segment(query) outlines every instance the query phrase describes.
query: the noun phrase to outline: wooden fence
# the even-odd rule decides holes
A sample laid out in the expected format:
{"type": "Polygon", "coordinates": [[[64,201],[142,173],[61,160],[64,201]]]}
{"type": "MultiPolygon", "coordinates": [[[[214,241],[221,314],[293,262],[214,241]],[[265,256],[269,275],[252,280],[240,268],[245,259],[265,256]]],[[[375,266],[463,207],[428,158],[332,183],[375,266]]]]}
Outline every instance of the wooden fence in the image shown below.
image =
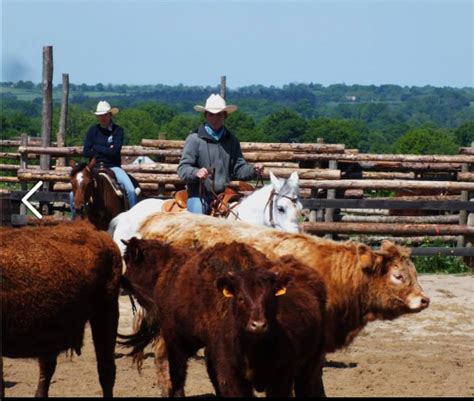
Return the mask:
{"type": "MultiPolygon", "coordinates": [[[[414,245],[437,238],[457,246],[448,248],[414,248],[414,254],[433,254],[440,253],[466,256],[474,256],[471,244],[474,234],[474,227],[469,217],[474,210],[474,205],[469,194],[474,191],[474,173],[470,171],[474,161],[474,147],[461,148],[458,155],[435,155],[363,154],[354,149],[345,149],[345,145],[319,143],[303,144],[242,142],[242,150],[247,162],[262,162],[265,166],[264,180],[270,170],[278,176],[287,178],[294,170],[298,171],[305,214],[302,230],[314,234],[343,239],[351,237],[374,245],[382,238],[389,238],[414,245]],[[397,196],[380,196],[384,192],[395,192],[397,196]]],[[[79,159],[82,155],[82,147],[43,147],[38,141],[23,135],[20,140],[0,141],[1,176],[0,182],[8,182],[19,186],[7,196],[10,201],[18,202],[27,190],[28,184],[40,180],[51,183],[49,192],[36,195],[31,199],[40,203],[57,202],[67,202],[67,195],[70,190],[69,178],[70,168],[61,164],[56,166],[55,160],[73,157],[79,159]],[[42,154],[52,158],[52,169],[43,169],[37,161],[42,154]]],[[[174,191],[185,187],[176,172],[184,141],[157,139],[143,139],[140,146],[124,146],[122,150],[123,159],[128,160],[141,156],[149,156],[154,162],[134,164],[125,162],[122,167],[138,180],[147,197],[170,197],[174,191]]]]}

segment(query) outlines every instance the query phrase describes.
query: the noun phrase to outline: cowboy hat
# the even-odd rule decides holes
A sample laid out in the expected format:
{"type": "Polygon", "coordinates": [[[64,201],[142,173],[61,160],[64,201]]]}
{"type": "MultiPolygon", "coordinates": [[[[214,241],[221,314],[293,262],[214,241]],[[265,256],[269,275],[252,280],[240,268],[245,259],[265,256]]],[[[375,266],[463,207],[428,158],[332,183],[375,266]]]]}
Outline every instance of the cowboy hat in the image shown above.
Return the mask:
{"type": "Polygon", "coordinates": [[[207,100],[205,106],[197,105],[194,106],[195,111],[202,112],[208,111],[213,114],[216,114],[225,110],[227,113],[231,113],[237,110],[237,106],[233,105],[227,105],[224,99],[218,94],[211,94],[207,100]]]}
{"type": "Polygon", "coordinates": [[[110,113],[113,115],[117,114],[119,110],[117,107],[111,107],[109,103],[106,101],[99,101],[95,112],[92,112],[96,115],[104,115],[110,113]]]}

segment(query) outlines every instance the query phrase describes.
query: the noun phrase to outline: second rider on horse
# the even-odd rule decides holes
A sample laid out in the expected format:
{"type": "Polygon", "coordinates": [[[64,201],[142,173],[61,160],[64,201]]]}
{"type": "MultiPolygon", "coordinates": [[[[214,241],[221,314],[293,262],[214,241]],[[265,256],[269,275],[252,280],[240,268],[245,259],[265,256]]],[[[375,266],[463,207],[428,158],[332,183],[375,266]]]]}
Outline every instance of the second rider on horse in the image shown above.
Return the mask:
{"type": "MultiPolygon", "coordinates": [[[[129,208],[133,207],[137,202],[137,195],[133,184],[129,177],[121,167],[121,151],[124,139],[124,133],[123,129],[112,121],[112,116],[118,113],[118,108],[109,106],[111,105],[105,101],[99,101],[95,112],[92,112],[96,115],[98,123],[90,127],[85,138],[83,149],[83,156],[90,158],[95,157],[97,166],[106,167],[113,171],[117,181],[125,190],[128,202],[129,208]]],[[[71,191],[70,198],[70,205],[74,218],[75,212],[73,202],[73,196],[71,191]]]]}
{"type": "Polygon", "coordinates": [[[194,106],[195,110],[204,114],[206,122],[200,125],[196,132],[192,133],[187,137],[177,171],[179,176],[186,184],[188,196],[187,203],[188,212],[202,214],[209,214],[211,210],[210,205],[215,195],[223,192],[232,179],[241,180],[248,180],[257,178],[257,174],[263,174],[263,164],[259,163],[252,165],[246,162],[242,154],[239,139],[224,126],[224,121],[229,114],[237,110],[237,105],[227,105],[224,99],[219,94],[212,94],[207,100],[205,106],[198,105],[194,106]]]}

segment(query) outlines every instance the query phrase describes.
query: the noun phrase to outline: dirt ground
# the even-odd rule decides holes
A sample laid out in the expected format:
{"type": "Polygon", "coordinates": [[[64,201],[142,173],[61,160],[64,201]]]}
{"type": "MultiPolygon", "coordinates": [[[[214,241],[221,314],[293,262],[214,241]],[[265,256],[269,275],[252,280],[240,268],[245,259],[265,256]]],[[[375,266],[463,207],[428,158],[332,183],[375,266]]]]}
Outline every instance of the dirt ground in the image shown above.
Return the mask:
{"type": "MultiPolygon", "coordinates": [[[[383,396],[474,397],[474,275],[455,276],[451,275],[421,275],[418,280],[431,300],[431,305],[427,310],[415,315],[404,316],[394,321],[370,323],[348,349],[328,355],[324,375],[327,396],[361,396],[374,397],[383,396]]],[[[59,357],[57,369],[51,385],[50,396],[101,396],[96,370],[96,365],[89,327],[87,327],[85,341],[81,356],[75,356],[71,359],[64,354],[59,357]]],[[[131,360],[120,347],[116,347],[117,377],[114,390],[115,396],[128,396],[155,397],[161,395],[155,383],[153,359],[151,352],[147,353],[141,376],[131,364],[131,360]]],[[[6,383],[6,396],[33,396],[38,378],[37,361],[4,358],[4,371],[6,383]]],[[[203,358],[198,356],[190,361],[185,394],[198,396],[214,394],[205,369],[203,358]]],[[[120,332],[130,333],[131,315],[128,298],[121,297],[120,332]]]]}

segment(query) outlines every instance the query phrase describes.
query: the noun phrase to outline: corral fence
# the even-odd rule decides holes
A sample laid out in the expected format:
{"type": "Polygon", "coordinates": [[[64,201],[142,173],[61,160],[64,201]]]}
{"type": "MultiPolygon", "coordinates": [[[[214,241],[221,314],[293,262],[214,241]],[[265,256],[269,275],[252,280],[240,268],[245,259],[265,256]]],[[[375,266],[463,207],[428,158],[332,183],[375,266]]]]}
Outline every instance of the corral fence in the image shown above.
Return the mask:
{"type": "MultiPolygon", "coordinates": [[[[474,235],[474,202],[470,201],[474,189],[474,173],[470,171],[474,161],[474,147],[461,148],[458,155],[430,155],[364,154],[355,149],[346,149],[343,144],[329,144],[319,143],[242,143],[242,150],[247,162],[261,162],[265,165],[264,179],[268,179],[269,170],[279,177],[287,177],[294,171],[298,171],[305,219],[301,223],[303,231],[316,235],[339,239],[353,239],[373,245],[386,238],[412,247],[413,255],[432,255],[441,254],[467,257],[465,261],[471,265],[470,260],[474,253],[472,246],[474,235]],[[436,239],[448,243],[449,247],[432,247],[420,245],[436,239]]],[[[38,192],[29,200],[37,204],[48,218],[42,219],[44,224],[50,220],[64,219],[64,213],[68,211],[69,175],[71,169],[64,162],[64,158],[82,158],[82,147],[42,146],[40,140],[23,135],[20,139],[0,141],[1,181],[11,188],[1,190],[2,210],[2,224],[10,224],[18,215],[27,214],[20,201],[30,187],[40,180],[47,184],[47,190],[38,192]],[[40,166],[38,161],[42,155],[47,155],[51,160],[49,169],[40,166]]],[[[140,146],[126,146],[122,148],[123,168],[139,182],[146,197],[171,197],[175,191],[185,187],[176,171],[184,141],[160,139],[143,139],[140,146]]],[[[32,217],[27,220],[33,225],[36,219],[32,217]]]]}

